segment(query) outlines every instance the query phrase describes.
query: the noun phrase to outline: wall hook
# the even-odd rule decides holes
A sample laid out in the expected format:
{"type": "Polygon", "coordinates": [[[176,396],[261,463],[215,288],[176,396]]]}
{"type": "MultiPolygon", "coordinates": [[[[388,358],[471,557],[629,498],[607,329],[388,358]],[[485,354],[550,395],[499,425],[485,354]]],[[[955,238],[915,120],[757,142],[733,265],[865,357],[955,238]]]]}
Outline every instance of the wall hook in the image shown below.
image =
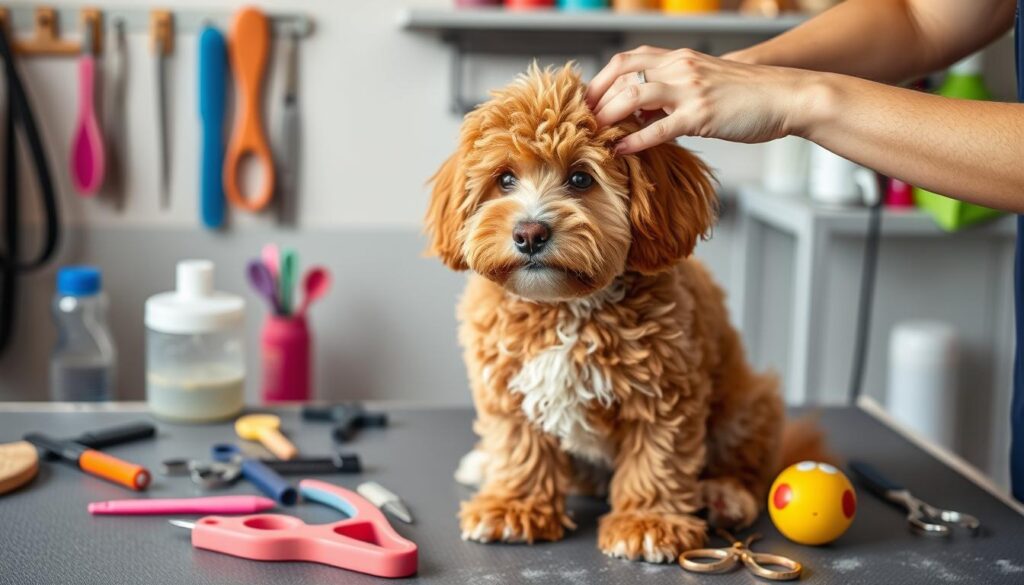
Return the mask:
{"type": "MultiPolygon", "coordinates": [[[[33,37],[18,39],[12,38],[12,48],[16,54],[31,56],[40,55],[73,56],[82,53],[82,42],[64,40],[59,32],[57,11],[53,7],[46,6],[35,9],[35,25],[33,37]]],[[[81,21],[84,32],[85,27],[91,27],[92,31],[93,52],[97,54],[102,47],[101,11],[94,8],[86,8],[81,10],[81,21]]],[[[6,27],[9,33],[13,32],[13,28],[10,13],[7,8],[0,7],[0,26],[6,27]]],[[[89,38],[84,33],[83,38],[89,38]]]]}

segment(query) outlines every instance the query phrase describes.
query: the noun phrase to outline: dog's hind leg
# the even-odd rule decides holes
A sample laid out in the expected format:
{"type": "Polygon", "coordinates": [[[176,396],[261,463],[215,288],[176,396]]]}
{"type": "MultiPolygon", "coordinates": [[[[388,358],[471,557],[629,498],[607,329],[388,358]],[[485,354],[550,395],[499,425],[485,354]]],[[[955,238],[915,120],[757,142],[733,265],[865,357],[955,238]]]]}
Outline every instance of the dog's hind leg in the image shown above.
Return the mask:
{"type": "Polygon", "coordinates": [[[777,391],[778,383],[776,376],[754,373],[746,363],[736,334],[732,331],[731,342],[716,383],[708,426],[707,464],[702,479],[702,490],[710,524],[715,526],[738,528],[752,524],[762,509],[773,474],[778,469],[780,436],[784,420],[784,407],[777,391]]]}

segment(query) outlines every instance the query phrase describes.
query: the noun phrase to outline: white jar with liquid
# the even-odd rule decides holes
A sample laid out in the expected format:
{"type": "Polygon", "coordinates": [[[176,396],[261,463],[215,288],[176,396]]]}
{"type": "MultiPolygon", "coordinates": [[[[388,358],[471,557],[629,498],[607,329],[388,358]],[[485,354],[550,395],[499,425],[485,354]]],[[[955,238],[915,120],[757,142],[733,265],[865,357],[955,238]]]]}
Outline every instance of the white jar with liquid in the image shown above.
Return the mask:
{"type": "Polygon", "coordinates": [[[155,295],[148,299],[145,306],[146,340],[146,379],[147,401],[152,414],[163,419],[185,422],[206,422],[226,419],[238,415],[244,404],[245,372],[244,349],[244,299],[239,296],[213,290],[214,264],[207,260],[186,260],[178,263],[176,274],[176,290],[155,295]]]}

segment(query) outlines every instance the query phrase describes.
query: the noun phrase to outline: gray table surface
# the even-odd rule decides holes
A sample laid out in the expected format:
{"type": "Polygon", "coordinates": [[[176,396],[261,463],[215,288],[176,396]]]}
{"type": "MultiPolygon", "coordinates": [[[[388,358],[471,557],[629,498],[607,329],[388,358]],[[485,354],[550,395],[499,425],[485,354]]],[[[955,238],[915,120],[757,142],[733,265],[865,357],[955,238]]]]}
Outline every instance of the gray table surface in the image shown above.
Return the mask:
{"type": "MultiPolygon", "coordinates": [[[[455,513],[470,491],[455,484],[451,477],[459,457],[473,445],[470,410],[390,410],[392,425],[386,430],[365,430],[349,447],[363,458],[365,473],[324,477],[352,489],[361,480],[376,479],[401,495],[417,518],[414,526],[394,522],[397,530],[420,546],[420,570],[411,582],[484,584],[521,583],[619,584],[754,583],[759,581],[743,570],[720,576],[695,576],[674,565],[653,565],[606,558],[595,547],[597,518],[607,510],[600,500],[572,499],[570,506],[580,527],[562,542],[533,545],[484,545],[460,541],[455,513]]],[[[825,584],[1024,583],[1024,519],[1008,506],[911,444],[863,412],[851,409],[824,410],[822,420],[834,449],[842,455],[867,460],[929,502],[968,511],[980,517],[987,530],[978,538],[929,539],[909,534],[901,514],[860,489],[858,515],[851,529],[838,541],[826,547],[803,547],[784,540],[764,516],[755,528],[767,536],[754,548],[786,555],[805,563],[804,582],[825,584]]],[[[255,562],[191,548],[188,531],[170,526],[162,517],[90,517],[86,512],[87,502],[134,497],[131,492],[81,473],[63,464],[44,463],[38,477],[28,486],[0,498],[0,584],[119,583],[245,584],[264,583],[372,583],[379,579],[314,564],[255,562]]],[[[154,471],[165,457],[205,457],[211,443],[234,439],[228,425],[186,426],[160,423],[158,439],[109,449],[115,455],[147,465],[154,471]]],[[[104,412],[0,412],[0,442],[14,441],[30,430],[66,436],[111,424],[147,418],[144,413],[104,412]]],[[[295,410],[281,410],[285,429],[305,454],[327,453],[332,447],[328,424],[301,423],[295,410]]],[[[136,497],[177,497],[199,495],[186,478],[156,477],[149,491],[136,497]]],[[[338,513],[316,504],[301,504],[288,511],[310,522],[336,521],[338,513]]],[[[257,493],[242,482],[224,493],[257,493]]]]}

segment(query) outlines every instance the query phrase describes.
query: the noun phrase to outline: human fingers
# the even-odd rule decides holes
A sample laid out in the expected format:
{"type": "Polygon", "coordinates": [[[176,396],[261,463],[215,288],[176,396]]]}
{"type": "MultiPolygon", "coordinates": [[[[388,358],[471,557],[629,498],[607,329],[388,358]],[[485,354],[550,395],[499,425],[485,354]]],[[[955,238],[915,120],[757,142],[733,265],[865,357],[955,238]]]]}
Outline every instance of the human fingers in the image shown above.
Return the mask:
{"type": "Polygon", "coordinates": [[[593,108],[600,102],[602,97],[615,83],[617,79],[624,75],[657,67],[668,53],[662,52],[647,51],[645,52],[628,52],[616,54],[602,70],[593,78],[588,86],[585,98],[589,106],[593,108]]]}
{"type": "Polygon", "coordinates": [[[638,111],[659,110],[671,103],[672,94],[671,87],[665,84],[653,82],[640,85],[632,85],[620,92],[602,108],[595,113],[595,118],[599,126],[607,126],[615,123],[629,116],[638,111]]]}

